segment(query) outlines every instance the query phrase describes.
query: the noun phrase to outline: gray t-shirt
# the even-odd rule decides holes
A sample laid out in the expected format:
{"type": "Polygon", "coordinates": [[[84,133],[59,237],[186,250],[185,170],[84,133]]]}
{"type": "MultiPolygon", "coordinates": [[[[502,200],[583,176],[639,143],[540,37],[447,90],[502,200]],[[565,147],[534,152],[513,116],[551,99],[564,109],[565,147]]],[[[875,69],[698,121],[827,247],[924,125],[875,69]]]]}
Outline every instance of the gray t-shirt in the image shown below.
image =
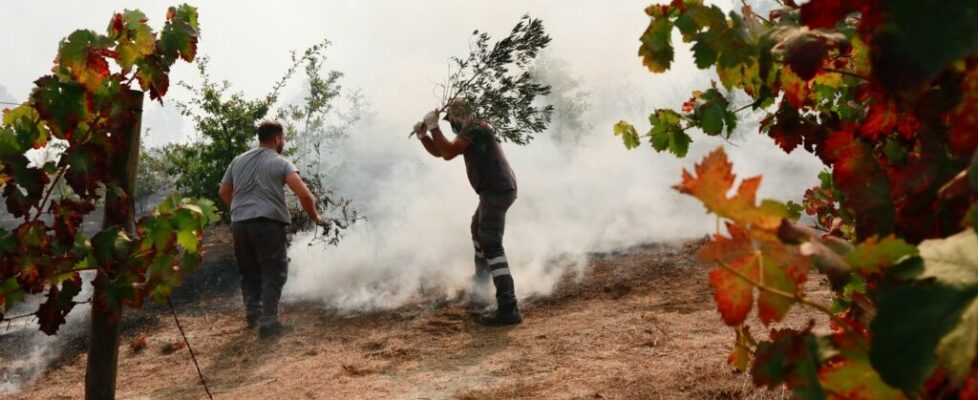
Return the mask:
{"type": "Polygon", "coordinates": [[[463,155],[466,166],[467,175],[471,185],[477,194],[499,194],[518,190],[515,175],[492,129],[484,123],[478,122],[462,128],[458,135],[470,143],[463,155]]]}
{"type": "Polygon", "coordinates": [[[292,163],[273,150],[259,147],[237,156],[230,164],[221,183],[233,186],[233,194],[231,207],[231,222],[238,222],[258,218],[267,218],[289,224],[291,220],[286,204],[284,190],[286,176],[298,171],[292,163]]]}

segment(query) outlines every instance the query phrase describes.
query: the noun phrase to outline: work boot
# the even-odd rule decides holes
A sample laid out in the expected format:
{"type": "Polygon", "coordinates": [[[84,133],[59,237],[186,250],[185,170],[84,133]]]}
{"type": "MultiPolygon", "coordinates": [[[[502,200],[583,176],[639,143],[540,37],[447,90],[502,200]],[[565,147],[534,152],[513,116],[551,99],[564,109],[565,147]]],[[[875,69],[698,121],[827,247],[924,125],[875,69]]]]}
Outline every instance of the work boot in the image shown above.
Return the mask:
{"type": "Polygon", "coordinates": [[[491,281],[488,276],[482,277],[476,275],[473,279],[473,287],[469,294],[469,299],[466,308],[472,311],[483,311],[491,305],[490,286],[491,281]]]}
{"type": "Polygon", "coordinates": [[[523,320],[520,312],[517,306],[515,305],[501,307],[492,314],[487,315],[483,315],[477,318],[476,322],[482,325],[489,326],[502,326],[519,324],[523,320]]]}
{"type": "Polygon", "coordinates": [[[259,337],[263,339],[274,337],[293,332],[295,331],[295,326],[281,324],[280,322],[275,322],[274,324],[268,325],[264,325],[259,327],[259,337]]]}
{"type": "Polygon", "coordinates": [[[258,325],[259,316],[248,316],[247,318],[246,316],[247,329],[253,329],[257,327],[258,325]]]}

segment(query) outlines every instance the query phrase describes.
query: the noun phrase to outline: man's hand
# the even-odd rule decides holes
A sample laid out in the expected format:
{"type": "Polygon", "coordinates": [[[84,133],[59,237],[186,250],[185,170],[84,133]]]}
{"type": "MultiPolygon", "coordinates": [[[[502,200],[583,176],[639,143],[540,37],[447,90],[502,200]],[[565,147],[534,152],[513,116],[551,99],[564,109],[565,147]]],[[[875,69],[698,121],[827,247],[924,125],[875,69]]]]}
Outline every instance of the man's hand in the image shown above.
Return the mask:
{"type": "Polygon", "coordinates": [[[426,136],[427,136],[426,124],[423,122],[419,122],[414,125],[413,130],[414,134],[418,137],[419,140],[426,136]]]}
{"type": "Polygon", "coordinates": [[[439,127],[438,118],[439,120],[439,112],[436,110],[430,112],[424,117],[423,121],[428,131],[431,131],[439,127]]]}
{"type": "Polygon", "coordinates": [[[330,233],[332,226],[332,221],[327,219],[328,220],[318,220],[317,218],[316,225],[323,228],[323,235],[326,236],[330,233]]]}

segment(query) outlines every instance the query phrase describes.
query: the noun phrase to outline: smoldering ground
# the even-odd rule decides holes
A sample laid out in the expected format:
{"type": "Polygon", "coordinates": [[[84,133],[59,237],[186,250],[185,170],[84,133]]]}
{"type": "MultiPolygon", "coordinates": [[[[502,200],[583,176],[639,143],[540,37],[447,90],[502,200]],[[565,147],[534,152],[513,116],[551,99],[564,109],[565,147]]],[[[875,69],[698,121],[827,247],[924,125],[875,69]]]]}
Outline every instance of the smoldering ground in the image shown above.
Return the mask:
{"type": "MultiPolygon", "coordinates": [[[[691,168],[705,153],[721,145],[726,145],[740,177],[765,174],[761,195],[789,201],[813,184],[820,165],[814,158],[800,152],[790,155],[770,150],[773,141],[756,133],[756,121],[741,125],[733,145],[697,134],[689,155],[682,161],[669,154],[656,153],[646,146],[629,152],[611,132],[612,117],[642,121],[640,110],[633,115],[588,114],[590,128],[575,142],[564,140],[569,132],[549,131],[527,146],[503,144],[518,179],[518,198],[508,214],[504,244],[520,297],[546,295],[564,274],[579,272],[588,253],[606,251],[646,242],[669,242],[701,236],[715,230],[717,221],[699,203],[669,188],[680,181],[682,167],[691,168]]],[[[473,270],[473,253],[469,222],[478,200],[467,182],[462,159],[447,162],[430,157],[416,140],[407,140],[402,133],[413,121],[393,122],[376,115],[353,129],[343,147],[344,161],[334,185],[345,195],[352,198],[368,220],[353,227],[338,247],[308,246],[312,233],[299,234],[290,250],[290,276],[285,295],[288,300],[314,300],[340,311],[365,311],[398,307],[421,293],[451,296],[466,289],[473,270]]],[[[615,107],[614,91],[586,85],[588,103],[615,107]]],[[[682,99],[690,88],[665,88],[654,97],[661,99],[682,99]]],[[[648,101],[635,107],[616,106],[620,109],[652,110],[648,101]]]]}

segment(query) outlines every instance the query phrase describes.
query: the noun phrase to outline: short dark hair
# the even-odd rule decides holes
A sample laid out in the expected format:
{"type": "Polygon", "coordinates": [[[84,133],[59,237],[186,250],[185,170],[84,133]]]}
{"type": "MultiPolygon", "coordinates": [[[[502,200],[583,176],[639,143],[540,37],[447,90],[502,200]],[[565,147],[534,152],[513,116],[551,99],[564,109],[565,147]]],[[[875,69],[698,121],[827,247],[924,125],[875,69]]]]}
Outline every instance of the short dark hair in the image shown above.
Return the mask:
{"type": "Polygon", "coordinates": [[[284,129],[281,123],[277,121],[269,120],[265,120],[260,123],[257,130],[258,136],[260,142],[266,142],[277,136],[284,134],[284,129]]]}

